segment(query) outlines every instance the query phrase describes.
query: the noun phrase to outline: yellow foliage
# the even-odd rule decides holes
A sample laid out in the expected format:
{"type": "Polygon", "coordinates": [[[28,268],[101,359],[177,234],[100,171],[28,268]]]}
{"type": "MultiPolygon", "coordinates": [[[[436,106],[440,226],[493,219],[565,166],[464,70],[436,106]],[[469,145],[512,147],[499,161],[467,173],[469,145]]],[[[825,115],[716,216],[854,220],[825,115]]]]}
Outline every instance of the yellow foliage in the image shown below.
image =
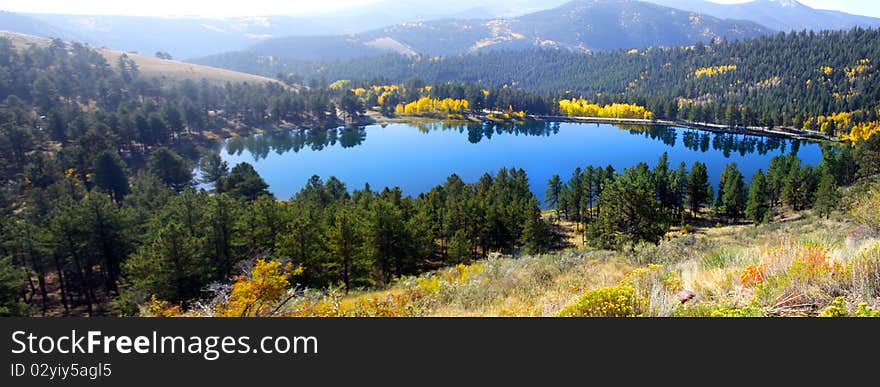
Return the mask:
{"type": "Polygon", "coordinates": [[[469,109],[469,104],[467,100],[463,99],[452,99],[448,98],[441,100],[428,97],[423,97],[418,100],[404,105],[398,105],[395,110],[398,114],[407,115],[434,115],[459,113],[463,113],[469,109]]]}
{"type": "Polygon", "coordinates": [[[363,96],[366,92],[366,89],[362,88],[356,88],[351,90],[355,95],[359,97],[363,96]]]}
{"type": "Polygon", "coordinates": [[[706,67],[698,69],[694,73],[697,78],[706,77],[711,77],[724,74],[728,72],[735,71],[738,67],[735,65],[722,65],[720,66],[706,67]]]}
{"type": "Polygon", "coordinates": [[[855,125],[850,129],[850,134],[844,137],[854,143],[857,143],[861,141],[865,141],[875,134],[880,132],[880,122],[875,121],[873,122],[860,123],[855,125]]]}
{"type": "Polygon", "coordinates": [[[827,66],[822,66],[821,68],[820,66],[820,71],[826,75],[831,75],[833,72],[833,67],[827,66]]]}
{"type": "Polygon", "coordinates": [[[864,62],[864,63],[860,61],[856,66],[852,67],[847,67],[845,70],[847,77],[851,79],[855,79],[859,75],[864,74],[870,67],[869,62],[864,62]]]}
{"type": "Polygon", "coordinates": [[[251,276],[240,275],[232,286],[232,290],[226,305],[220,307],[217,315],[228,317],[250,317],[264,315],[272,310],[285,294],[290,285],[288,278],[290,274],[296,274],[302,272],[302,267],[298,268],[292,273],[290,263],[282,268],[281,263],[276,261],[268,261],[260,259],[255,264],[251,272],[251,276]]]}
{"type": "Polygon", "coordinates": [[[876,133],[880,131],[880,122],[876,121],[864,122],[853,122],[852,117],[853,113],[847,112],[841,112],[825,116],[821,115],[815,118],[807,118],[804,123],[804,127],[813,126],[821,131],[825,133],[834,134],[831,132],[842,133],[841,137],[854,143],[866,140],[876,133]]]}
{"type": "Polygon", "coordinates": [[[843,297],[836,297],[832,303],[817,316],[827,318],[855,317],[864,318],[880,318],[880,309],[872,308],[863,302],[858,304],[855,308],[852,308],[843,297]]]}
{"type": "Polygon", "coordinates": [[[334,90],[338,90],[346,88],[351,84],[351,80],[338,80],[329,85],[329,88],[334,90]]]}
{"type": "Polygon", "coordinates": [[[582,117],[616,118],[637,119],[653,119],[653,114],[641,106],[633,104],[624,104],[616,103],[609,105],[601,106],[593,104],[586,100],[581,98],[568,100],[564,99],[559,101],[560,110],[564,115],[582,117]]]}
{"type": "Polygon", "coordinates": [[[378,94],[381,92],[389,92],[396,91],[400,90],[400,86],[396,85],[374,85],[373,84],[372,89],[374,93],[378,94]]]}
{"type": "Polygon", "coordinates": [[[179,305],[172,305],[167,301],[159,300],[154,294],[149,301],[141,309],[141,315],[149,317],[160,317],[165,318],[179,316],[184,313],[179,305]]]}
{"type": "Polygon", "coordinates": [[[635,289],[630,286],[612,286],[588,291],[573,304],[560,311],[557,316],[562,317],[634,317],[642,314],[646,306],[647,301],[638,296],[635,289]]]}

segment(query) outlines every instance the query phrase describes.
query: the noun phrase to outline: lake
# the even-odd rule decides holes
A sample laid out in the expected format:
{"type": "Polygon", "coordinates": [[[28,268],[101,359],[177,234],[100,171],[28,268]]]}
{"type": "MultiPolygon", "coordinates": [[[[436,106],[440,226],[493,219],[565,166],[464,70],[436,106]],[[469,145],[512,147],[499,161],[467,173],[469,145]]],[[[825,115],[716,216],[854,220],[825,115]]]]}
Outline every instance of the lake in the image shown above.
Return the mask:
{"type": "Polygon", "coordinates": [[[405,194],[415,196],[443,183],[454,172],[467,182],[475,182],[485,171],[493,174],[503,167],[523,168],[529,176],[533,192],[542,200],[547,181],[556,173],[566,180],[576,167],[612,165],[618,172],[644,161],[653,167],[663,152],[668,152],[670,168],[676,168],[682,160],[690,166],[694,160],[706,163],[713,186],[717,188],[721,172],[726,164],[736,162],[748,180],[759,168],[766,170],[773,156],[794,153],[806,163],[817,165],[821,159],[821,147],[814,142],[734,134],[722,134],[683,128],[659,126],[625,127],[603,124],[540,122],[517,125],[428,123],[420,122],[325,130],[281,131],[227,140],[221,147],[221,156],[231,167],[240,162],[250,162],[270,186],[270,190],[278,199],[286,199],[298,192],[313,174],[325,179],[333,175],[348,185],[349,190],[360,189],[367,183],[375,190],[399,185],[405,194]]]}

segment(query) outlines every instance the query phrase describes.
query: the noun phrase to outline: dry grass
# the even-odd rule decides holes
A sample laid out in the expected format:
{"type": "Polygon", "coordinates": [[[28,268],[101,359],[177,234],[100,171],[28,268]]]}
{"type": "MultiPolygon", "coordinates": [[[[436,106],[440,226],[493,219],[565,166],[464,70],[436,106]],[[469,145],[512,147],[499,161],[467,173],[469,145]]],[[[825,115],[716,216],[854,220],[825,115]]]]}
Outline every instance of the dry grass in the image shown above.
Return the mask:
{"type": "Polygon", "coordinates": [[[764,226],[735,226],[706,229],[669,239],[656,246],[645,244],[625,253],[578,248],[547,255],[519,257],[494,257],[469,265],[460,265],[419,276],[402,279],[387,289],[344,296],[337,292],[324,293],[314,292],[308,297],[292,301],[285,309],[288,316],[555,316],[565,307],[578,301],[586,291],[617,285],[632,286],[648,303],[641,313],[646,316],[711,316],[816,315],[837,296],[843,296],[853,304],[863,302],[876,307],[880,302],[877,293],[880,242],[874,238],[853,237],[851,231],[857,226],[842,220],[826,220],[805,216],[795,220],[764,226]],[[742,273],[750,265],[762,265],[767,270],[767,282],[758,284],[742,284],[742,273]],[[698,294],[695,299],[682,306],[675,295],[682,288],[698,294]]]}

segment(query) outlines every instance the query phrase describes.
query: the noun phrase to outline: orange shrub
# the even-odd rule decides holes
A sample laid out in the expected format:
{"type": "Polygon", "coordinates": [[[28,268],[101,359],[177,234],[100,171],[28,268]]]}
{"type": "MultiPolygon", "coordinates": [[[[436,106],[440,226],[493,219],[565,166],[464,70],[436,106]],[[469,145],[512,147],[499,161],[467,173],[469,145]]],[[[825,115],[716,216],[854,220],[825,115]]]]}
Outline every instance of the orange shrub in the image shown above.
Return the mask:
{"type": "Polygon", "coordinates": [[[741,274],[740,281],[743,286],[751,287],[763,283],[767,278],[767,273],[766,275],[767,268],[766,264],[757,265],[756,263],[751,265],[747,266],[741,274]]]}
{"type": "Polygon", "coordinates": [[[812,275],[822,272],[829,272],[832,268],[828,261],[828,250],[823,246],[816,244],[806,244],[800,250],[797,255],[796,262],[800,262],[805,265],[811,275],[812,275]]]}

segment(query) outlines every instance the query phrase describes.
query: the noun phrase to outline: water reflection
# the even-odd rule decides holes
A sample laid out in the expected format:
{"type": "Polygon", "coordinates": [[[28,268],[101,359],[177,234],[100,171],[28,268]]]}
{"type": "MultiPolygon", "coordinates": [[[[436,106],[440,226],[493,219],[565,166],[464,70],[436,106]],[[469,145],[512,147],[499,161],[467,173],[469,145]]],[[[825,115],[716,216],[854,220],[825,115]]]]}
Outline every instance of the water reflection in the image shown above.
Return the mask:
{"type": "MultiPolygon", "coordinates": [[[[711,151],[721,152],[728,159],[733,153],[742,156],[750,154],[786,153],[788,147],[794,155],[806,141],[738,134],[719,133],[665,126],[633,126],[623,125],[618,127],[634,135],[661,142],[670,147],[676,146],[680,135],[683,146],[691,150],[705,153],[711,151]]],[[[229,139],[224,147],[228,154],[237,156],[246,151],[256,160],[263,160],[273,152],[280,155],[290,152],[297,153],[304,149],[319,151],[338,144],[343,148],[350,148],[365,144],[368,130],[364,127],[341,127],[332,129],[296,130],[271,130],[259,135],[229,139]]],[[[485,141],[490,141],[493,137],[505,135],[547,137],[558,134],[560,130],[560,122],[496,123],[461,123],[437,121],[421,121],[408,124],[425,134],[438,131],[451,131],[465,134],[469,143],[475,144],[485,141]]],[[[587,131],[593,124],[581,124],[587,131]]]]}
{"type": "Polygon", "coordinates": [[[628,130],[635,135],[639,135],[662,142],[666,145],[672,147],[676,146],[679,132],[682,138],[682,144],[688,149],[705,153],[711,151],[720,151],[726,158],[735,153],[744,156],[748,154],[754,154],[765,155],[771,153],[786,153],[789,146],[791,154],[797,154],[801,146],[808,141],[801,140],[728,133],[716,133],[692,129],[686,129],[664,126],[621,126],[622,129],[628,130]]]}
{"type": "Polygon", "coordinates": [[[256,160],[266,159],[271,151],[280,155],[290,152],[297,153],[304,149],[319,151],[337,144],[344,148],[351,148],[362,144],[366,138],[366,127],[352,127],[350,128],[320,129],[298,130],[268,131],[260,135],[245,137],[234,138],[227,141],[225,147],[227,153],[231,155],[240,155],[246,150],[256,160]]]}

